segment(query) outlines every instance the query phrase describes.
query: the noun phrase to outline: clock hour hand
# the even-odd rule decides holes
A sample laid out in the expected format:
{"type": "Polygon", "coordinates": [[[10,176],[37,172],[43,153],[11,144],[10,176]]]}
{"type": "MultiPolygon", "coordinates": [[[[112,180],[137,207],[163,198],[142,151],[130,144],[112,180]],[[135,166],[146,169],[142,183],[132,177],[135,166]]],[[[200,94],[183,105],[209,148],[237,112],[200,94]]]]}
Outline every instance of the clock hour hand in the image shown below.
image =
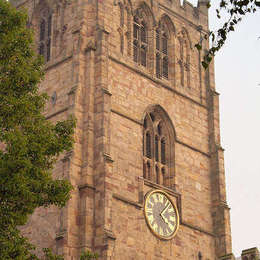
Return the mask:
{"type": "Polygon", "coordinates": [[[168,203],[164,209],[160,214],[160,215],[166,224],[169,224],[169,222],[167,218],[165,218],[163,214],[165,213],[163,212],[166,212],[170,205],[170,203],[168,203]]]}

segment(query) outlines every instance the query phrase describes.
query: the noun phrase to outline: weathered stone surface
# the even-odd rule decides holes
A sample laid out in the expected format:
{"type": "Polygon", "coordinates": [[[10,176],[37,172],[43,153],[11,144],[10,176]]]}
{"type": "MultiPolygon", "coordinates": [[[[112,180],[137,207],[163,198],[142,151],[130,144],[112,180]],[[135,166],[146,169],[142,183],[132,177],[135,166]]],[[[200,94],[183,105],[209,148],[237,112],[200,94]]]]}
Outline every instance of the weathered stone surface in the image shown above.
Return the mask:
{"type": "Polygon", "coordinates": [[[78,259],[82,250],[88,249],[100,253],[100,259],[123,260],[142,260],[199,259],[199,251],[204,259],[215,259],[231,253],[231,240],[229,216],[229,209],[226,204],[225,182],[223,160],[223,150],[220,145],[218,95],[215,91],[214,82],[214,71],[213,64],[208,72],[201,68],[200,61],[208,42],[203,43],[203,49],[200,53],[193,47],[208,30],[207,1],[199,1],[198,7],[194,7],[185,0],[182,7],[178,0],[156,0],[150,1],[108,0],[104,1],[84,0],[37,0],[11,1],[19,7],[25,6],[29,13],[29,24],[35,31],[37,46],[39,39],[39,25],[46,8],[52,11],[51,58],[46,64],[46,75],[40,89],[52,96],[55,91],[57,98],[55,104],[50,100],[45,111],[47,119],[55,121],[65,119],[71,114],[78,118],[73,153],[62,155],[53,172],[57,178],[68,178],[75,187],[68,205],[62,211],[55,208],[37,210],[23,230],[39,247],[52,247],[57,253],[64,254],[65,259],[78,259]],[[173,165],[170,165],[171,177],[166,187],[143,179],[143,121],[148,107],[157,107],[163,110],[174,130],[171,151],[173,165]],[[144,195],[152,189],[161,189],[167,192],[177,206],[181,217],[180,227],[175,237],[168,241],[161,240],[152,234],[145,221],[143,210],[144,195]],[[142,9],[147,21],[148,36],[147,67],[133,62],[133,16],[138,8],[142,9]],[[156,77],[155,58],[155,30],[160,20],[167,26],[169,34],[169,79],[156,77]],[[123,11],[124,19],[120,23],[120,7],[123,11]]]}

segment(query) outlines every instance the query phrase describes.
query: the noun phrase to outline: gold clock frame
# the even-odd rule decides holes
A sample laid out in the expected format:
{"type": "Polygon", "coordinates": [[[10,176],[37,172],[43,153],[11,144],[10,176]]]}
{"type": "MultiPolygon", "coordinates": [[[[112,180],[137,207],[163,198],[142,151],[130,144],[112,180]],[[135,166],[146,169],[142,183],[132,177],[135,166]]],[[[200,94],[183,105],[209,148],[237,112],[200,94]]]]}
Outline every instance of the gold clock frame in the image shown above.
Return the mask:
{"type": "Polygon", "coordinates": [[[177,208],[175,204],[168,194],[165,191],[158,189],[154,190],[153,190],[146,193],[144,203],[144,214],[146,222],[151,232],[157,237],[163,240],[169,240],[173,238],[176,234],[179,228],[179,222],[180,222],[178,209],[177,208]],[[177,221],[175,230],[172,235],[168,237],[162,236],[153,230],[153,229],[148,219],[148,217],[146,212],[147,207],[147,203],[151,195],[155,193],[160,193],[166,196],[167,198],[171,203],[174,208],[174,209],[176,213],[176,219],[177,221]]]}

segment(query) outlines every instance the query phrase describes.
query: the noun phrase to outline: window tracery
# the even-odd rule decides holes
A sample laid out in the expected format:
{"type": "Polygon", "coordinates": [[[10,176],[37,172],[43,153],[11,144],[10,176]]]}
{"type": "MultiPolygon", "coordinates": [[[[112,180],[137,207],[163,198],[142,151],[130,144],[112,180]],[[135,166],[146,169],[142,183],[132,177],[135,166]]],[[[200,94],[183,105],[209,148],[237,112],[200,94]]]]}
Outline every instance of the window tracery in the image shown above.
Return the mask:
{"type": "Polygon", "coordinates": [[[169,73],[169,59],[168,54],[169,50],[169,39],[168,35],[166,31],[165,25],[164,25],[160,23],[159,24],[156,30],[156,76],[159,78],[163,78],[161,77],[168,79],[169,73]]]}
{"type": "Polygon", "coordinates": [[[39,54],[43,56],[45,61],[48,62],[51,58],[51,48],[52,38],[51,40],[52,32],[52,15],[50,12],[46,12],[48,13],[43,17],[41,18],[39,26],[39,54]]]}
{"type": "Polygon", "coordinates": [[[148,42],[148,35],[147,24],[145,21],[141,10],[138,9],[134,17],[133,22],[133,59],[136,63],[140,64],[145,67],[147,66],[147,62],[148,42]]]}
{"type": "Polygon", "coordinates": [[[174,130],[168,130],[172,128],[166,120],[166,116],[161,115],[162,111],[158,112],[155,108],[155,111],[151,111],[147,112],[144,120],[143,129],[143,177],[149,180],[158,184],[170,187],[172,186],[173,176],[173,171],[174,145],[172,139],[174,136],[174,130]]]}
{"type": "Polygon", "coordinates": [[[188,35],[185,29],[183,29],[179,34],[178,40],[179,46],[179,58],[178,63],[179,67],[180,77],[179,83],[181,86],[190,87],[191,82],[190,81],[190,45],[188,35]]]}

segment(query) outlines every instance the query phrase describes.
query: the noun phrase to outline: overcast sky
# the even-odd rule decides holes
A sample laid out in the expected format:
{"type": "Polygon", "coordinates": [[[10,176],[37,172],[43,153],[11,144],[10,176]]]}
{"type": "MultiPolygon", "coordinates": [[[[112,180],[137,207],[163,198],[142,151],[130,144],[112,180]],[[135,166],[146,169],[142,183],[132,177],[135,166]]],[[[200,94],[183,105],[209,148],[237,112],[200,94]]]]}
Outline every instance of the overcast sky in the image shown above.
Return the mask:
{"type": "MultiPolygon", "coordinates": [[[[260,8],[257,13],[246,18],[238,27],[235,32],[229,35],[229,39],[226,45],[217,55],[215,59],[216,83],[216,88],[220,95],[221,134],[222,140],[222,145],[225,150],[225,167],[227,186],[228,203],[231,208],[231,219],[233,250],[234,256],[239,256],[242,250],[257,246],[260,251],[260,151],[260,47],[260,16],[260,8]]],[[[210,12],[210,20],[211,28],[215,28],[218,23],[214,10],[219,1],[213,0],[210,12]]],[[[196,5],[198,0],[190,0],[190,2],[196,5]]]]}

